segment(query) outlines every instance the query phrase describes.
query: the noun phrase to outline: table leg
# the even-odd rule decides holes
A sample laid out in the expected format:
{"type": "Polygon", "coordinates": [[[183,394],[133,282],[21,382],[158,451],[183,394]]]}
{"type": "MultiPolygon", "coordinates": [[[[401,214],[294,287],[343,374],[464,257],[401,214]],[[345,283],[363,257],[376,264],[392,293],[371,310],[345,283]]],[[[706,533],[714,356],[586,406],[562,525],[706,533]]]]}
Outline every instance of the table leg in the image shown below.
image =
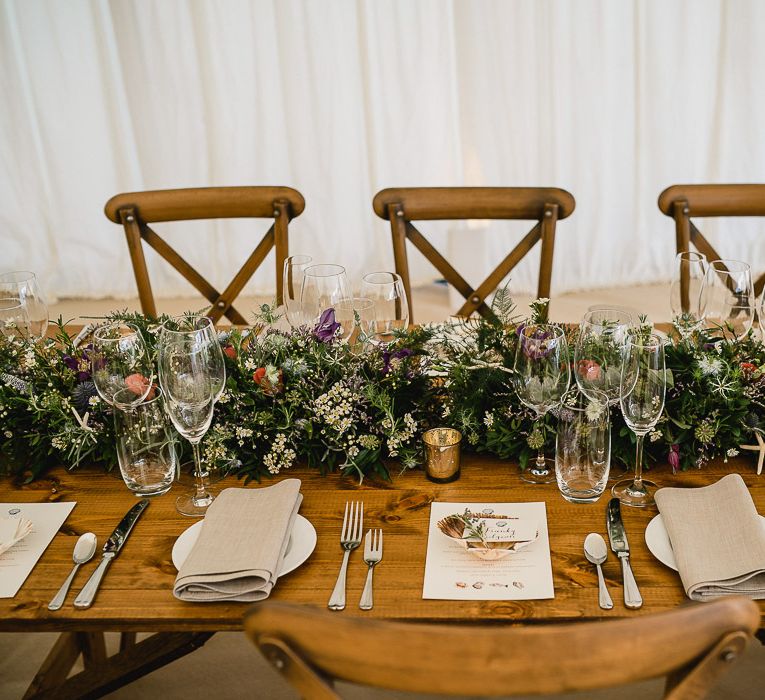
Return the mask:
{"type": "Polygon", "coordinates": [[[99,649],[92,639],[88,640],[91,661],[83,671],[67,679],[67,675],[78,655],[83,651],[77,643],[77,635],[82,633],[68,633],[62,634],[27,691],[23,699],[33,698],[37,700],[67,697],[88,698],[99,698],[199,648],[212,636],[214,632],[169,632],[154,634],[138,643],[128,644],[123,650],[99,663],[94,662],[99,649]],[[61,641],[61,638],[70,636],[75,640],[61,641]],[[62,669],[71,658],[68,668],[62,669]]]}

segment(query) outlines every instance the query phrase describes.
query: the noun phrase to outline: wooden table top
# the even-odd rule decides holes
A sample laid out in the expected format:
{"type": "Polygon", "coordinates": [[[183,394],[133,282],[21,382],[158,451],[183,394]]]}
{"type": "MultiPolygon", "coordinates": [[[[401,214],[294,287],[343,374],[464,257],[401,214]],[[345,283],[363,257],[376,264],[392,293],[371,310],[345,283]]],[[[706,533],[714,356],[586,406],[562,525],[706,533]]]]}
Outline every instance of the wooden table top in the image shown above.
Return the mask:
{"type": "MultiPolygon", "coordinates": [[[[318,535],[317,547],[306,563],[277,582],[272,599],[325,607],[342,561],[339,540],[345,502],[351,498],[365,501],[365,527],[382,527],[385,539],[384,559],[375,571],[375,608],[363,613],[357,606],[367,571],[359,550],[351,554],[347,584],[348,606],[342,614],[408,620],[541,622],[623,618],[670,609],[687,601],[678,574],[656,561],[647,549],[643,534],[656,509],[622,508],[631,550],[632,565],[645,603],[637,612],[624,608],[620,563],[611,552],[603,568],[615,605],[611,612],[599,609],[596,569],[584,559],[582,545],[587,532],[605,534],[606,494],[595,504],[570,504],[561,497],[555,485],[531,485],[521,482],[517,465],[483,456],[463,455],[462,478],[450,484],[437,485],[427,481],[420,470],[393,477],[391,483],[366,481],[362,484],[334,474],[323,477],[313,470],[295,468],[282,476],[301,478],[304,497],[300,512],[314,524],[318,535]],[[422,593],[430,502],[435,501],[546,502],[555,593],[554,599],[535,601],[454,601],[422,600],[422,593]]],[[[59,468],[38,482],[20,487],[7,478],[0,480],[0,502],[78,501],[74,509],[15,598],[0,600],[0,631],[211,631],[240,630],[246,603],[186,603],[173,598],[172,589],[176,571],[170,558],[174,541],[193,521],[176,513],[174,503],[178,487],[153,500],[107,573],[92,609],[75,610],[73,599],[97,564],[97,557],[80,569],[62,610],[50,612],[46,606],[70,570],[73,545],[83,532],[94,531],[101,547],[135,499],[117,475],[86,468],[71,473],[59,468]]],[[[760,512],[765,514],[765,477],[757,477],[751,459],[742,458],[673,476],[667,466],[652,470],[649,476],[660,484],[689,487],[710,484],[731,471],[740,471],[760,512]]],[[[235,478],[228,478],[223,485],[242,486],[235,478]]],[[[759,603],[765,620],[765,601],[759,603]]]]}

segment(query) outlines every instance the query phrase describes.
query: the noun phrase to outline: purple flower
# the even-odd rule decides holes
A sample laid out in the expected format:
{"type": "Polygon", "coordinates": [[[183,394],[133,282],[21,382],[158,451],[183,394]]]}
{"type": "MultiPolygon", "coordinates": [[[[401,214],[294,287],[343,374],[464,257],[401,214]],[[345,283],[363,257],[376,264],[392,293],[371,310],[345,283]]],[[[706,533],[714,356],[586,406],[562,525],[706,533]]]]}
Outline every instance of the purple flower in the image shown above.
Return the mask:
{"type": "Polygon", "coordinates": [[[392,360],[401,360],[412,355],[413,353],[411,349],[404,348],[392,353],[389,350],[385,349],[382,354],[383,360],[383,365],[382,374],[385,375],[391,370],[391,364],[392,360]]]}
{"type": "Polygon", "coordinates": [[[531,359],[540,359],[548,356],[554,350],[558,343],[554,342],[547,342],[552,338],[552,334],[541,328],[536,328],[530,327],[531,332],[527,333],[525,328],[521,333],[519,338],[524,354],[531,359]]]}
{"type": "Polygon", "coordinates": [[[85,382],[91,380],[90,364],[91,366],[90,356],[92,349],[92,343],[83,348],[82,355],[79,357],[64,355],[62,361],[66,367],[75,372],[78,382],[85,382]]]}
{"type": "Polygon", "coordinates": [[[337,330],[341,325],[335,321],[335,313],[333,308],[329,308],[322,313],[318,323],[313,329],[313,333],[317,340],[324,343],[331,342],[334,337],[337,330]]]}
{"type": "Polygon", "coordinates": [[[668,456],[668,461],[672,468],[673,474],[676,473],[677,469],[680,465],[679,446],[678,444],[671,444],[668,456]]]}

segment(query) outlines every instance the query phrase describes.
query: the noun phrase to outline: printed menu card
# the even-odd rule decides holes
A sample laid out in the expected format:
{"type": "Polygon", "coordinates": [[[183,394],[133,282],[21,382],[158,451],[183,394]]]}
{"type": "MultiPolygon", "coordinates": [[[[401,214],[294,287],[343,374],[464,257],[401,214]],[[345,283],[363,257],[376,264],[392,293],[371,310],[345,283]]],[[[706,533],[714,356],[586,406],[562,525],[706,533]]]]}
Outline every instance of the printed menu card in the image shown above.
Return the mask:
{"type": "Polygon", "coordinates": [[[26,518],[32,521],[31,533],[0,555],[0,598],[9,598],[14,597],[57,532],[75,505],[75,502],[58,502],[54,503],[0,503],[0,518],[9,519],[26,518]]]}
{"type": "Polygon", "coordinates": [[[554,593],[545,503],[455,503],[433,502],[431,509],[423,592],[423,599],[474,600],[525,600],[554,598],[554,593]]]}

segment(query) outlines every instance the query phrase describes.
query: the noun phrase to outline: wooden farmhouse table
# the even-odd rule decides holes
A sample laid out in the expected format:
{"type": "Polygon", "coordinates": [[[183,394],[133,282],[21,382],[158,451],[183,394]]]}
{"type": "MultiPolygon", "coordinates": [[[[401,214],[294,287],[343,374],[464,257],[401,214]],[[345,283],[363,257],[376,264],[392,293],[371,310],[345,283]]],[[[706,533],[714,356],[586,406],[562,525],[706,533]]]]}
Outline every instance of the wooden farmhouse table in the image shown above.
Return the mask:
{"type": "MultiPolygon", "coordinates": [[[[365,508],[364,528],[379,527],[384,531],[384,558],[375,571],[375,607],[366,613],[356,607],[367,572],[359,549],[352,553],[348,573],[346,610],[335,614],[389,619],[525,624],[625,618],[668,610],[688,602],[677,574],[653,558],[645,545],[644,530],[657,511],[621,508],[631,549],[632,566],[645,603],[639,611],[624,607],[621,570],[617,557],[610,552],[603,569],[615,604],[611,612],[599,609],[596,570],[583,556],[583,540],[590,531],[606,535],[605,514],[608,492],[595,504],[570,504],[561,497],[555,484],[531,485],[522,482],[516,464],[484,456],[465,454],[460,480],[444,485],[431,484],[419,470],[398,474],[393,464],[391,482],[365,480],[360,486],[354,479],[295,467],[276,478],[301,478],[304,498],[300,511],[316,528],[318,539],[315,551],[301,567],[280,579],[270,597],[277,600],[325,608],[341,564],[340,532],[346,500],[363,500],[365,508]],[[430,507],[432,501],[546,502],[555,595],[550,601],[447,601],[422,599],[423,581],[430,507]]],[[[58,631],[62,634],[28,691],[28,697],[100,696],[192,651],[217,631],[241,630],[246,603],[185,603],[174,598],[172,591],[176,571],[170,558],[176,537],[194,522],[176,513],[174,504],[177,487],[154,500],[138,522],[121,553],[108,570],[92,608],[77,611],[71,602],[97,564],[97,557],[80,570],[63,608],[51,613],[46,606],[70,570],[73,545],[82,533],[91,531],[97,534],[100,548],[135,499],[116,474],[89,468],[69,472],[59,467],[34,483],[22,485],[7,478],[0,480],[0,502],[77,501],[76,506],[14,599],[0,599],[0,632],[58,631]],[[106,658],[102,632],[124,632],[119,654],[106,658]],[[78,654],[83,653],[86,670],[64,681],[78,654]],[[135,632],[155,633],[136,643],[135,632]]],[[[752,458],[737,459],[674,475],[666,464],[653,469],[649,475],[661,486],[695,487],[710,484],[732,470],[741,473],[760,513],[765,513],[765,476],[758,478],[752,458]]],[[[243,486],[230,476],[221,486],[243,486]]],[[[765,620],[765,602],[759,602],[761,610],[765,620]]]]}

